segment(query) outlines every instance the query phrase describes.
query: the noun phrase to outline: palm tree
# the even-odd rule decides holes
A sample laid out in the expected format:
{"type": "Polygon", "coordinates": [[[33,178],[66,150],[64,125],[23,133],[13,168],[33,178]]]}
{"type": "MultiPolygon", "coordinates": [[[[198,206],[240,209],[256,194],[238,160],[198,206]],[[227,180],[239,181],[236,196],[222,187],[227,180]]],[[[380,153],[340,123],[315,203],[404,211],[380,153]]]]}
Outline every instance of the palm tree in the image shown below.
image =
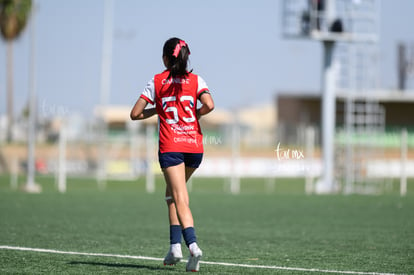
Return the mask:
{"type": "Polygon", "coordinates": [[[0,0],[0,24],[1,36],[6,40],[7,46],[7,114],[8,120],[7,139],[10,143],[12,140],[13,112],[14,114],[13,105],[13,41],[21,34],[27,23],[30,13],[32,5],[32,0],[0,0]]]}

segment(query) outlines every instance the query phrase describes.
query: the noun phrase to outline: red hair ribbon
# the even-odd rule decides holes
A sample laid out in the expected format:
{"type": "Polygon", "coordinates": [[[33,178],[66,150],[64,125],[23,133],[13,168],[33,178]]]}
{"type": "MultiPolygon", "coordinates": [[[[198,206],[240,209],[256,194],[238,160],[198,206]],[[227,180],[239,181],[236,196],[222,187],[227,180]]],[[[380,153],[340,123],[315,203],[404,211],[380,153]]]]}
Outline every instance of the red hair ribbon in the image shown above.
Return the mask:
{"type": "Polygon", "coordinates": [[[173,55],[173,56],[177,58],[180,51],[183,46],[187,46],[186,42],[184,40],[180,40],[179,43],[178,42],[174,50],[173,55]]]}

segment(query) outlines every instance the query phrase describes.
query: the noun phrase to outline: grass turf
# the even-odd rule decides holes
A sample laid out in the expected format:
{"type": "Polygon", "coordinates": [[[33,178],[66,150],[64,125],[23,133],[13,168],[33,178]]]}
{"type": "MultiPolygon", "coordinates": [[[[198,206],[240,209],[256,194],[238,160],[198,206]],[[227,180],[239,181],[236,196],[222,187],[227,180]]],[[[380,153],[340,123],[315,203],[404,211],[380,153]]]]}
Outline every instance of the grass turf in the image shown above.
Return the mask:
{"type": "MultiPolygon", "coordinates": [[[[195,179],[190,197],[199,243],[204,253],[203,261],[237,263],[241,264],[294,267],[313,269],[410,274],[414,274],[414,197],[409,189],[408,196],[402,198],[395,192],[377,196],[340,195],[318,196],[304,196],[302,180],[277,180],[273,193],[266,193],[266,182],[254,179],[242,181],[242,192],[238,195],[231,195],[224,191],[224,179],[195,179]]],[[[44,189],[41,194],[29,194],[10,189],[9,177],[0,175],[0,245],[6,245],[82,252],[148,256],[163,258],[168,248],[168,226],[162,180],[157,178],[157,191],[153,194],[146,194],[143,179],[132,182],[108,182],[106,189],[100,192],[95,182],[90,180],[69,180],[67,194],[58,194],[51,178],[38,178],[44,189]]],[[[69,274],[161,274],[179,274],[185,270],[185,263],[180,263],[174,267],[164,267],[161,261],[155,261],[92,256],[66,255],[0,249],[0,274],[46,274],[50,273],[69,274]]],[[[306,271],[296,271],[213,265],[203,264],[200,270],[206,274],[303,274],[306,271]]]]}

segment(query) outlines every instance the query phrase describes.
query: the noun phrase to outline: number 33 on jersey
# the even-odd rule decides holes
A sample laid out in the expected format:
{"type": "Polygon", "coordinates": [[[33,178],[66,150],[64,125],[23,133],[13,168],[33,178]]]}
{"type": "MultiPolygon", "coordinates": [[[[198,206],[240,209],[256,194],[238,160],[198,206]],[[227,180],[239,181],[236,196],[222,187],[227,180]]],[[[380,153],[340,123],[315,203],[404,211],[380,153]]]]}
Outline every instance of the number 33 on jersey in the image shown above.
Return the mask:
{"type": "Polygon", "coordinates": [[[208,88],[204,80],[196,74],[190,73],[186,76],[167,79],[169,72],[165,70],[163,73],[155,75],[153,79],[149,81],[142,94],[141,97],[151,104],[155,104],[159,118],[159,128],[160,139],[159,148],[161,153],[168,152],[178,152],[199,153],[203,153],[203,138],[200,126],[196,116],[197,104],[197,100],[203,92],[208,92],[208,88]]]}

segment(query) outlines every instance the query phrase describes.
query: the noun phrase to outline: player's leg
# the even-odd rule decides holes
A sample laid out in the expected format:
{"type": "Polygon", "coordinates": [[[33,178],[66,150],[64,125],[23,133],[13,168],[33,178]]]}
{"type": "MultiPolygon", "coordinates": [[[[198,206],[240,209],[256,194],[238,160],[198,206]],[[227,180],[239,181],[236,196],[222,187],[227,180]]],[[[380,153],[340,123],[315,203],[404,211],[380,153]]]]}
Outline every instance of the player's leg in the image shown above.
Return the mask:
{"type": "Polygon", "coordinates": [[[170,227],[169,226],[170,240],[170,247],[168,252],[164,260],[164,265],[171,265],[175,264],[181,260],[182,256],[181,247],[181,243],[182,229],[179,218],[178,219],[177,211],[173,196],[169,182],[169,177],[166,176],[165,168],[170,166],[174,166],[183,162],[182,155],[178,153],[159,153],[159,159],[166,182],[166,191],[165,193],[168,210],[168,214],[170,227]]]}
{"type": "MultiPolygon", "coordinates": [[[[189,154],[192,156],[186,156],[185,164],[183,163],[163,168],[164,177],[167,185],[166,192],[167,197],[172,196],[172,201],[168,199],[167,204],[169,208],[169,215],[170,223],[173,224],[178,220],[183,228],[182,233],[184,237],[186,244],[189,248],[190,252],[190,256],[186,268],[187,271],[199,271],[199,261],[202,255],[202,252],[199,248],[196,242],[196,238],[191,211],[189,207],[189,198],[186,183],[201,162],[202,154],[189,154]]],[[[170,157],[178,157],[174,154],[170,154],[170,157]]],[[[169,254],[167,256],[172,253],[170,248],[169,254]]]]}
{"type": "Polygon", "coordinates": [[[188,247],[190,252],[190,256],[187,263],[186,268],[187,271],[199,271],[199,264],[202,254],[202,250],[198,247],[195,233],[193,219],[191,211],[189,207],[189,198],[186,184],[186,180],[192,175],[196,168],[185,167],[183,163],[179,165],[170,167],[164,169],[164,174],[167,184],[170,188],[177,212],[178,218],[183,229],[182,232],[185,242],[188,247]]]}
{"type": "MultiPolygon", "coordinates": [[[[171,189],[169,184],[166,184],[165,200],[166,200],[167,205],[168,209],[169,223],[172,226],[180,226],[181,229],[181,227],[180,222],[177,214],[177,210],[174,202],[171,189]]],[[[194,172],[195,172],[196,168],[189,167],[185,167],[185,175],[186,183],[194,172]]]]}
{"type": "Polygon", "coordinates": [[[174,203],[169,185],[166,185],[166,201],[168,209],[169,222],[170,226],[170,247],[168,252],[164,260],[164,265],[173,265],[177,263],[182,259],[181,240],[182,229],[178,218],[176,208],[174,203]]]}
{"type": "Polygon", "coordinates": [[[185,165],[182,163],[177,165],[168,167],[163,169],[164,176],[167,186],[167,190],[170,190],[175,206],[178,218],[182,227],[182,228],[193,227],[193,219],[191,211],[189,207],[189,198],[186,183],[185,165]]]}
{"type": "Polygon", "coordinates": [[[166,184],[165,200],[166,200],[167,205],[168,209],[169,223],[171,225],[177,225],[181,227],[179,219],[177,215],[177,212],[175,204],[173,198],[172,193],[168,184],[166,184]]]}
{"type": "MultiPolygon", "coordinates": [[[[182,259],[181,240],[182,229],[180,223],[177,213],[176,207],[173,199],[171,189],[169,184],[166,184],[166,190],[165,197],[168,209],[169,222],[170,226],[170,247],[168,252],[164,260],[164,265],[173,265],[177,263],[182,259]]],[[[185,177],[187,182],[196,169],[197,168],[185,167],[185,177]]]]}
{"type": "MultiPolygon", "coordinates": [[[[198,246],[195,232],[194,227],[190,227],[183,230],[183,235],[187,245],[189,249],[190,255],[186,267],[186,271],[199,271],[199,262],[202,256],[202,251],[198,246]]],[[[192,175],[199,166],[201,162],[202,158],[202,154],[185,154],[185,177],[187,182],[192,175]]]]}

